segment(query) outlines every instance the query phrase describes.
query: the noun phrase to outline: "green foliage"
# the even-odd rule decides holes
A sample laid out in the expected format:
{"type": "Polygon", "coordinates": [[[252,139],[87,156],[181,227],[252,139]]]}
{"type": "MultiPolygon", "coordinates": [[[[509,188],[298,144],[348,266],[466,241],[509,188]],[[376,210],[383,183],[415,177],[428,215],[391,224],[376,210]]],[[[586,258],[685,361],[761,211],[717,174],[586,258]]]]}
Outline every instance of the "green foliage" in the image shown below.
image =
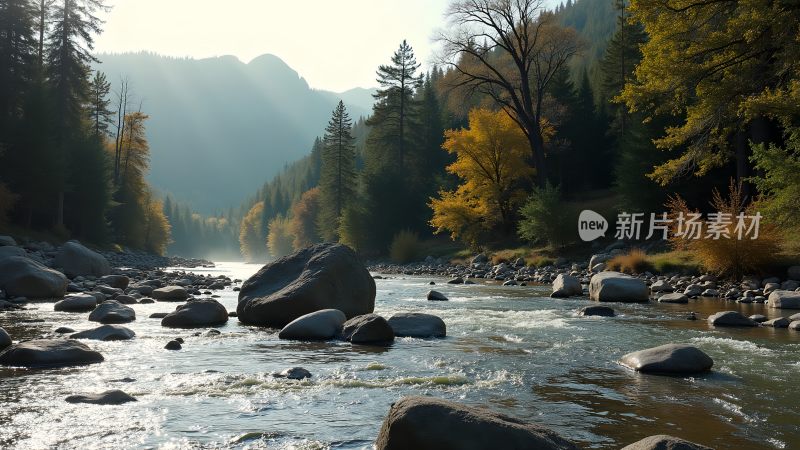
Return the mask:
{"type": "Polygon", "coordinates": [[[306,191],[296,203],[292,206],[291,213],[290,232],[294,238],[293,245],[294,251],[309,246],[322,240],[317,227],[321,211],[320,198],[320,188],[316,187],[306,191]]]}
{"type": "Polygon", "coordinates": [[[420,257],[421,244],[420,243],[418,234],[409,230],[402,230],[395,235],[390,246],[389,253],[391,260],[396,263],[403,264],[415,261],[420,257]]]}
{"type": "Polygon", "coordinates": [[[794,128],[787,135],[785,145],[781,147],[774,144],[768,145],[761,144],[753,146],[753,153],[752,160],[761,175],[751,179],[763,196],[759,204],[760,209],[767,217],[787,230],[797,231],[800,223],[800,129],[794,128]]]}
{"type": "Polygon", "coordinates": [[[522,218],[519,223],[518,232],[520,238],[535,243],[545,243],[555,248],[563,247],[574,239],[576,221],[573,212],[563,202],[559,188],[548,184],[543,188],[535,188],[525,204],[520,210],[522,218]]]}
{"type": "Polygon", "coordinates": [[[267,247],[271,256],[277,258],[290,254],[293,250],[293,246],[294,238],[291,232],[291,224],[289,220],[280,215],[271,220],[269,224],[269,229],[267,241],[267,247]]]}
{"type": "Polygon", "coordinates": [[[193,211],[187,206],[174,201],[171,197],[167,196],[164,201],[164,211],[171,225],[171,242],[166,251],[170,254],[191,257],[201,257],[213,260],[235,260],[242,256],[239,247],[239,219],[231,209],[225,212],[209,216],[204,216],[193,211]]]}
{"type": "Polygon", "coordinates": [[[264,259],[266,251],[265,243],[267,242],[267,238],[262,236],[261,230],[263,225],[261,223],[264,206],[264,202],[258,202],[251,208],[241,221],[239,238],[241,254],[247,262],[255,262],[264,259]]]}
{"type": "Polygon", "coordinates": [[[333,112],[324,136],[321,162],[320,185],[320,209],[318,226],[320,234],[325,241],[336,241],[342,212],[352,200],[355,194],[355,163],[354,140],[351,134],[352,123],[345,108],[344,104],[341,100],[333,112]]]}

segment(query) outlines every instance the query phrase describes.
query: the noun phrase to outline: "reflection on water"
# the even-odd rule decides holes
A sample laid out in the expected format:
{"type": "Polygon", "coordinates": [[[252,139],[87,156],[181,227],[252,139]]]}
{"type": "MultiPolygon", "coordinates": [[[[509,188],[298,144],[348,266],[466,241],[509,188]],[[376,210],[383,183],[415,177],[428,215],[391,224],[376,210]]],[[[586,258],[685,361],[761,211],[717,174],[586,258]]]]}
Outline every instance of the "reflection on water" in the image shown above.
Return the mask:
{"type": "MultiPolygon", "coordinates": [[[[202,330],[166,330],[149,314],[174,310],[175,304],[134,305],[138,320],[129,325],[138,336],[129,342],[86,342],[106,355],[105,363],[86,367],[54,370],[0,369],[0,448],[351,448],[369,448],[391,403],[404,395],[431,395],[488,407],[550,427],[590,448],[615,448],[655,433],[673,434],[720,449],[800,448],[800,407],[793,395],[800,380],[800,332],[773,328],[711,329],[703,319],[720,310],[738,310],[744,314],[791,315],[754,304],[744,305],[710,298],[683,305],[642,304],[614,305],[620,315],[614,318],[578,317],[575,311],[589,303],[587,299],[550,299],[548,287],[454,286],[437,281],[437,289],[452,299],[448,302],[426,302],[429,278],[398,278],[377,281],[376,312],[387,317],[397,312],[432,312],[447,322],[448,338],[439,340],[400,338],[390,347],[354,346],[340,342],[280,342],[276,330],[242,326],[234,319],[220,328],[220,336],[205,336],[202,330]],[[701,348],[715,359],[714,373],[698,377],[664,377],[635,374],[614,362],[624,353],[669,342],[688,342],[701,348]],[[120,388],[139,398],[138,402],[114,407],[67,404],[66,395],[120,388]],[[314,377],[300,381],[275,378],[272,374],[293,366],[305,366],[314,377]],[[168,352],[162,346],[177,336],[186,340],[182,352],[168,352]],[[689,311],[697,313],[697,322],[684,319],[689,311]]],[[[35,303],[31,310],[0,314],[0,323],[16,340],[55,336],[54,329],[64,325],[80,331],[93,327],[85,314],[53,313],[52,303],[35,303]]],[[[259,266],[222,263],[216,269],[202,269],[197,272],[246,279],[259,266]]],[[[230,310],[236,309],[236,292],[225,290],[218,299],[230,310]]]]}

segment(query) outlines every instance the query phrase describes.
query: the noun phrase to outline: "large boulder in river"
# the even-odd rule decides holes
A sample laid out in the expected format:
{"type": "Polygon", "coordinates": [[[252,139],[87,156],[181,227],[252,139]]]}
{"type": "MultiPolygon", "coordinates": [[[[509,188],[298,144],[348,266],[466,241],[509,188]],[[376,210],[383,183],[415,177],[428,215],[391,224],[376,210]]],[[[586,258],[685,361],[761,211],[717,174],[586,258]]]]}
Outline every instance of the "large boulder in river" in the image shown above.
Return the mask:
{"type": "Polygon", "coordinates": [[[93,295],[85,294],[74,294],[66,297],[62,300],[55,303],[54,306],[54,311],[69,312],[86,312],[94,310],[97,305],[97,299],[93,295]]]}
{"type": "Polygon", "coordinates": [[[62,298],[66,293],[68,282],[67,278],[60,272],[51,269],[29,258],[18,256],[11,256],[0,259],[0,289],[4,290],[9,297],[25,297],[34,299],[45,298],[62,298]]]}
{"type": "Polygon", "coordinates": [[[60,339],[52,340],[43,339],[20,342],[8,348],[0,354],[0,365],[28,367],[59,367],[81,365],[103,362],[104,358],[99,352],[91,350],[88,346],[76,340],[68,340],[60,339]]]}
{"type": "Polygon", "coordinates": [[[646,283],[641,279],[617,272],[607,271],[593,275],[590,282],[589,289],[590,299],[603,302],[648,302],[648,289],[646,283]]]}
{"type": "Polygon", "coordinates": [[[439,338],[446,336],[446,323],[439,317],[431,314],[421,313],[398,313],[390,317],[387,322],[391,327],[395,336],[402,337],[428,338],[433,337],[439,338]]]}
{"type": "Polygon", "coordinates": [[[712,450],[711,448],[675,437],[667,435],[653,435],[645,438],[641,440],[623,447],[622,450],[712,450]]]}
{"type": "Polygon", "coordinates": [[[7,246],[15,246],[17,245],[15,240],[10,236],[2,235],[4,236],[0,236],[0,247],[7,246]]]}
{"type": "Polygon", "coordinates": [[[80,332],[71,335],[70,338],[75,339],[85,339],[105,341],[129,340],[135,337],[135,332],[125,326],[107,324],[93,329],[80,332]]]}
{"type": "Polygon", "coordinates": [[[103,405],[118,405],[130,402],[135,402],[137,399],[123,391],[115,389],[95,394],[85,394],[68,396],[65,400],[69,403],[83,403],[103,405]]]}
{"type": "Polygon", "coordinates": [[[172,285],[174,286],[168,286],[152,290],[150,295],[157,300],[164,301],[185,301],[188,297],[188,293],[184,287],[178,286],[172,285]]]}
{"type": "Polygon", "coordinates": [[[576,445],[547,428],[532,424],[482,408],[473,407],[441,399],[417,396],[403,398],[392,405],[383,423],[375,444],[375,450],[440,450],[444,449],[477,450],[500,448],[505,450],[528,449],[547,450],[578,449],[576,445]]]}
{"type": "Polygon", "coordinates": [[[177,307],[175,311],[165,316],[161,321],[161,325],[165,327],[185,328],[215,326],[225,324],[228,319],[228,313],[225,307],[217,301],[213,299],[195,299],[177,307]]]}
{"type": "Polygon", "coordinates": [[[14,246],[0,246],[0,259],[7,257],[14,256],[18,256],[27,257],[27,252],[22,248],[14,246]]]}
{"type": "Polygon", "coordinates": [[[13,342],[9,334],[2,328],[0,328],[0,351],[12,345],[14,343],[13,342]]]}
{"type": "Polygon", "coordinates": [[[572,296],[581,295],[583,293],[580,281],[577,277],[563,274],[559,274],[553,282],[551,298],[564,298],[572,296]]]}
{"type": "Polygon", "coordinates": [[[294,320],[282,328],[279,334],[279,339],[302,340],[327,340],[338,336],[342,329],[344,323],[347,319],[344,313],[335,309],[324,309],[304,315],[294,320]]]}
{"type": "Polygon", "coordinates": [[[372,313],[355,317],[349,320],[343,324],[342,337],[354,344],[387,345],[394,341],[394,333],[392,328],[384,318],[376,314],[372,313]]]}
{"type": "Polygon", "coordinates": [[[127,323],[135,320],[135,311],[131,308],[120,303],[114,300],[107,300],[96,307],[89,315],[89,320],[105,324],[112,324],[127,323]]]}
{"type": "Polygon", "coordinates": [[[621,364],[640,372],[647,373],[676,374],[691,374],[705,372],[711,369],[713,365],[713,360],[701,350],[693,346],[677,344],[667,344],[626,354],[620,360],[621,364]]]}
{"type": "Polygon", "coordinates": [[[373,312],[376,289],[375,282],[352,249],[344,245],[327,243],[305,248],[266,265],[241,286],[237,311],[239,320],[246,324],[275,327],[282,327],[300,316],[324,309],[339,309],[348,318],[373,312]]]}
{"type": "Polygon", "coordinates": [[[767,303],[769,307],[783,309],[800,309],[800,292],[783,290],[776,290],[769,294],[767,303]]]}
{"type": "Polygon", "coordinates": [[[82,245],[77,241],[68,241],[58,251],[55,258],[55,266],[62,268],[65,274],[70,277],[89,275],[100,277],[110,274],[110,266],[106,258],[102,255],[89,249],[82,245]]]}

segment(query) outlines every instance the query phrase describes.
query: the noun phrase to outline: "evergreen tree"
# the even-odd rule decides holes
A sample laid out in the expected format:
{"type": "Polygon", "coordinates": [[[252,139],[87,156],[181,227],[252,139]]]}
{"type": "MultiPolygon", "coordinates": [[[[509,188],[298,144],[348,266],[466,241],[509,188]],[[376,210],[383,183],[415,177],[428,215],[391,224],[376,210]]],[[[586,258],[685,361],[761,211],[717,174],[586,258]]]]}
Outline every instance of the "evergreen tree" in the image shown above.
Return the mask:
{"type": "Polygon", "coordinates": [[[28,90],[33,77],[36,43],[33,33],[34,12],[29,0],[0,0],[0,146],[8,135],[14,123],[20,118],[25,95],[28,90]]]}
{"type": "Polygon", "coordinates": [[[352,199],[354,195],[355,173],[355,163],[354,140],[351,134],[352,122],[342,101],[340,100],[327,126],[323,141],[322,159],[320,179],[320,209],[318,226],[320,234],[326,241],[338,241],[338,231],[343,210],[352,199]]]}
{"type": "Polygon", "coordinates": [[[111,101],[109,97],[111,85],[107,80],[105,74],[99,71],[96,71],[89,87],[90,97],[89,111],[91,119],[93,132],[96,138],[101,138],[108,134],[114,113],[114,111],[110,109],[111,101]]]}

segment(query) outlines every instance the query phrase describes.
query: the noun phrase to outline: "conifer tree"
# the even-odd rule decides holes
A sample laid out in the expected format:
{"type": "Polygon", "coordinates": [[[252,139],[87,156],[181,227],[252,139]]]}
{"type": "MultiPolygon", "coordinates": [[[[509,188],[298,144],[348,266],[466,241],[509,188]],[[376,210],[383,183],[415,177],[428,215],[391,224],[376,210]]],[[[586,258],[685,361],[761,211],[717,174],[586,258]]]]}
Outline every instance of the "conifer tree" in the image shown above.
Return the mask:
{"type": "Polygon", "coordinates": [[[333,112],[323,139],[324,144],[321,157],[320,192],[321,200],[318,226],[320,234],[326,242],[338,240],[338,230],[343,210],[352,199],[355,192],[355,161],[354,140],[351,134],[352,122],[341,99],[333,112]]]}
{"type": "Polygon", "coordinates": [[[89,111],[91,118],[93,132],[96,138],[105,137],[108,133],[114,113],[110,108],[111,102],[109,96],[111,88],[111,84],[107,81],[105,74],[97,70],[89,86],[90,96],[90,100],[89,111]]]}

